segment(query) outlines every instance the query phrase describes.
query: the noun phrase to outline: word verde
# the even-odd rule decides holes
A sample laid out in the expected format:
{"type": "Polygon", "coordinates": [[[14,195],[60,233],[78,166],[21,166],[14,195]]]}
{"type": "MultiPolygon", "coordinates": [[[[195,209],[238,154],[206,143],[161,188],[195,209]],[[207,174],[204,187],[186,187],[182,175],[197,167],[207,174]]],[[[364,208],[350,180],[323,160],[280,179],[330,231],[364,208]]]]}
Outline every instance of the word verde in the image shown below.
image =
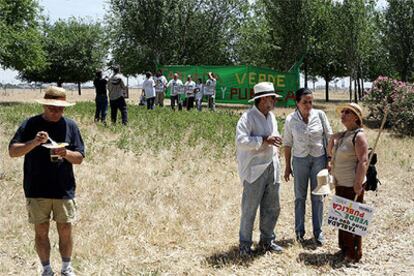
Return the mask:
{"type": "Polygon", "coordinates": [[[249,86],[250,85],[254,85],[260,82],[262,82],[266,81],[271,82],[278,87],[285,87],[285,75],[275,74],[270,74],[260,73],[250,72],[248,73],[244,73],[240,75],[239,73],[236,73],[235,76],[236,79],[238,84],[241,85],[245,83],[247,77],[249,86]]]}

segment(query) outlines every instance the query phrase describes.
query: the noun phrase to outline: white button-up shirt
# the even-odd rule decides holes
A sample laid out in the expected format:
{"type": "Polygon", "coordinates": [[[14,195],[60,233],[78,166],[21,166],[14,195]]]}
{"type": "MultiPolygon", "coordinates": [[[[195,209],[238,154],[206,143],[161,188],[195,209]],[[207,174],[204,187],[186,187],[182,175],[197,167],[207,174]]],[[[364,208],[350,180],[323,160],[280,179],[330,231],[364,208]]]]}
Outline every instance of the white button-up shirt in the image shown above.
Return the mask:
{"type": "Polygon", "coordinates": [[[324,134],[327,142],[332,134],[332,130],[326,115],[322,110],[311,109],[307,125],[304,121],[299,111],[298,110],[288,115],[285,121],[283,143],[284,145],[292,148],[292,155],[296,157],[305,157],[309,155],[316,157],[322,156],[325,152],[323,138],[324,134]]]}
{"type": "Polygon", "coordinates": [[[242,115],[238,122],[236,130],[236,141],[238,168],[240,179],[242,183],[245,181],[252,183],[260,177],[271,162],[274,162],[274,179],[275,183],[280,183],[280,166],[278,153],[278,149],[274,146],[263,143],[263,136],[280,136],[277,126],[277,122],[273,113],[271,112],[266,116],[255,107],[257,106],[254,106],[242,115]]]}

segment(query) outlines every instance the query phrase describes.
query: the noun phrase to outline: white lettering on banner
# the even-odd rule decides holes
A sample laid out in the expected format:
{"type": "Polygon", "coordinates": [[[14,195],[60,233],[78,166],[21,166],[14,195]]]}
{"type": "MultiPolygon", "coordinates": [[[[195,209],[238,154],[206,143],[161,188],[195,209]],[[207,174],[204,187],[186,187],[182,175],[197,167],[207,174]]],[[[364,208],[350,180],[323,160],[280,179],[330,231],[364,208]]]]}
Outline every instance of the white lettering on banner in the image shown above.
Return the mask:
{"type": "Polygon", "coordinates": [[[222,95],[222,99],[226,98],[225,97],[225,92],[227,89],[227,87],[221,87],[222,95]]]}
{"type": "Polygon", "coordinates": [[[334,195],[331,203],[329,207],[328,218],[328,225],[330,225],[341,230],[346,231],[359,236],[365,236],[368,232],[368,227],[372,220],[374,209],[371,207],[364,204],[360,203],[334,195]]]}

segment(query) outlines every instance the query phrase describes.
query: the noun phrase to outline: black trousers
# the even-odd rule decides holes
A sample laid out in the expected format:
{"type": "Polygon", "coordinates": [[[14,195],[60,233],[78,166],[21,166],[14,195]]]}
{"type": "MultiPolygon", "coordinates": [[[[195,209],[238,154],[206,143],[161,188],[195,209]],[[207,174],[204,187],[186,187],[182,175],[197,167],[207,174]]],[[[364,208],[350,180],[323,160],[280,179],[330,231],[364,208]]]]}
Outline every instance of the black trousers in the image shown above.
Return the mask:
{"type": "Polygon", "coordinates": [[[111,114],[111,121],[114,123],[116,123],[117,118],[117,114],[118,110],[119,109],[121,113],[122,123],[122,124],[126,125],[128,121],[127,108],[127,106],[124,97],[120,97],[120,98],[114,100],[110,100],[111,114]]]}

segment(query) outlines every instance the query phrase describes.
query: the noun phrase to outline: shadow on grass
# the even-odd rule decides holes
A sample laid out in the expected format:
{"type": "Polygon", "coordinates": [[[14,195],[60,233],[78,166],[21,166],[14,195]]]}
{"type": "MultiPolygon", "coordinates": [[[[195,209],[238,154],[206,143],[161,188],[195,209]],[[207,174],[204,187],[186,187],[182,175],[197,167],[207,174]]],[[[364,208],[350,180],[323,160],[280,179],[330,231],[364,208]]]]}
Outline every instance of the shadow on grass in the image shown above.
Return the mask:
{"type": "Polygon", "coordinates": [[[0,106],[8,107],[9,106],[18,106],[23,105],[28,103],[20,102],[11,101],[9,102],[0,102],[0,106]]]}
{"type": "Polygon", "coordinates": [[[303,263],[308,266],[314,266],[318,267],[328,265],[334,269],[337,269],[349,265],[348,263],[344,261],[343,257],[340,251],[337,252],[333,254],[331,253],[300,253],[298,257],[298,261],[303,263]]]}
{"type": "MultiPolygon", "coordinates": [[[[248,267],[253,263],[255,259],[260,257],[266,254],[266,251],[262,250],[254,250],[251,257],[244,258],[240,257],[239,252],[239,246],[231,246],[228,250],[220,252],[215,253],[210,256],[206,257],[205,262],[210,266],[214,268],[222,268],[228,266],[234,266],[232,265],[248,267]]],[[[292,246],[294,243],[294,239],[288,239],[276,241],[277,244],[285,248],[292,246]]],[[[273,253],[276,254],[278,253],[273,253]]]]}

